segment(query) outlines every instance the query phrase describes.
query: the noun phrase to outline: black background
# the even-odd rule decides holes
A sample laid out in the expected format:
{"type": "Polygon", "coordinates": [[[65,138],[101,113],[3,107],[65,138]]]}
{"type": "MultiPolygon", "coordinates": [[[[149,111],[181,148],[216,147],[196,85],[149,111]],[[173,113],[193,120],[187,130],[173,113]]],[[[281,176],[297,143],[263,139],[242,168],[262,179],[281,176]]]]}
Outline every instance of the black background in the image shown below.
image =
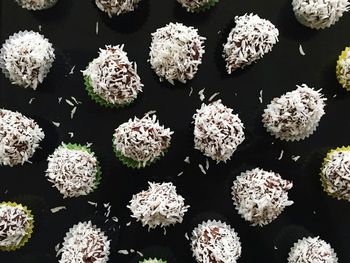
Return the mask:
{"type": "Polygon", "coordinates": [[[44,262],[55,262],[55,245],[63,240],[66,231],[77,222],[94,218],[96,209],[87,203],[88,199],[100,204],[110,202],[112,206],[112,214],[119,218],[121,226],[117,243],[116,234],[110,233],[113,238],[110,262],[129,262],[133,257],[117,254],[118,249],[133,249],[142,250],[150,246],[161,246],[171,250],[179,262],[193,262],[188,241],[184,237],[196,215],[214,211],[224,216],[240,235],[243,248],[240,263],[275,262],[286,262],[288,248],[296,239],[295,235],[311,234],[319,235],[333,246],[339,257],[339,262],[350,262],[349,243],[350,206],[348,202],[332,199],[322,191],[318,173],[317,153],[328,147],[335,147],[349,144],[349,96],[338,84],[335,77],[335,63],[339,54],[349,43],[350,14],[346,14],[334,27],[320,31],[312,30],[302,26],[294,19],[290,0],[221,0],[219,4],[208,12],[199,14],[189,14],[173,0],[144,0],[134,13],[112,20],[96,8],[91,0],[62,0],[50,10],[38,12],[30,12],[17,6],[12,0],[2,0],[0,4],[1,10],[1,42],[19,30],[36,30],[41,24],[43,34],[55,45],[57,59],[49,75],[37,91],[13,86],[1,73],[0,80],[0,106],[7,109],[17,110],[36,119],[44,129],[47,137],[41,150],[32,158],[33,163],[12,168],[0,167],[0,200],[22,200],[36,209],[36,225],[33,237],[25,247],[15,252],[0,252],[0,262],[37,262],[46,255],[44,262]],[[233,177],[230,172],[246,164],[274,170],[295,183],[289,197],[296,203],[284,211],[278,219],[263,228],[251,226],[238,215],[232,203],[229,190],[233,177]],[[247,143],[240,148],[227,163],[217,165],[211,161],[208,174],[203,176],[198,167],[199,163],[205,164],[205,158],[193,148],[190,122],[195,110],[202,105],[197,92],[205,87],[206,101],[214,92],[220,92],[219,98],[239,114],[246,127],[247,143]],[[103,108],[91,101],[84,89],[81,71],[96,56],[98,49],[106,44],[123,44],[131,60],[137,62],[139,73],[144,84],[144,92],[132,106],[119,110],[103,108]],[[160,83],[147,62],[151,38],[149,34],[170,22],[179,22],[197,27],[201,35],[207,38],[203,62],[194,80],[185,85],[172,86],[167,83],[160,83]],[[295,88],[296,84],[304,83],[321,89],[328,99],[326,112],[315,134],[301,142],[286,143],[275,140],[264,131],[261,122],[261,115],[264,108],[271,99],[295,88]],[[164,158],[150,167],[140,170],[127,169],[113,155],[111,144],[113,129],[135,115],[140,117],[149,110],[156,110],[161,123],[175,131],[170,149],[164,158]],[[102,163],[103,173],[102,183],[96,192],[86,197],[64,200],[57,190],[52,188],[43,175],[47,166],[46,157],[62,142],[90,143],[102,163]],[[273,22],[280,30],[280,41],[271,52],[256,64],[234,73],[230,76],[226,75],[221,56],[223,40],[233,23],[234,16],[251,12],[255,13],[273,22]],[[148,231],[132,219],[126,206],[132,195],[147,187],[147,181],[172,181],[191,207],[182,224],[168,228],[166,237],[161,230],[148,231]],[[73,120],[70,119],[70,106],[63,101],[71,95],[82,101],[73,120]],[[52,215],[49,208],[65,205],[68,209],[52,215]],[[304,232],[296,233],[291,226],[303,227],[304,232]],[[295,162],[290,159],[292,155],[301,155],[300,161],[295,162]],[[299,44],[303,45],[306,56],[300,56],[299,44]],[[263,90],[263,104],[258,100],[259,90],[263,90]],[[187,155],[191,158],[191,165],[182,162],[187,155]],[[95,35],[95,23],[99,21],[99,34],[95,35]],[[60,128],[50,125],[51,121],[60,122],[60,128]],[[75,64],[74,75],[67,74],[75,64]],[[283,158],[278,160],[281,150],[285,150],[283,158]],[[68,132],[75,132],[74,138],[70,139],[68,132]],[[188,96],[191,86],[194,90],[192,96],[188,96]],[[58,105],[58,97],[63,97],[62,103],[58,105]],[[32,104],[27,103],[31,98],[35,98],[32,104]],[[133,221],[129,227],[125,226],[128,221],[133,221]],[[185,173],[180,177],[176,176],[181,171],[185,173]]]}

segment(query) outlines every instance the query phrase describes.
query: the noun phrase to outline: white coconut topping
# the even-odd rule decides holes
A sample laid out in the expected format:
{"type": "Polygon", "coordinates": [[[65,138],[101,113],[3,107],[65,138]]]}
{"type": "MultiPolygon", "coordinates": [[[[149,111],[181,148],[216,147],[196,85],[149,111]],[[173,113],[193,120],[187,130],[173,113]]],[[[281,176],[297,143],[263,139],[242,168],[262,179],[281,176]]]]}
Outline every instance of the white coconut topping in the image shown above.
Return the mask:
{"type": "Polygon", "coordinates": [[[85,71],[83,71],[83,75],[89,77],[93,90],[93,92],[109,103],[114,104],[128,104],[135,100],[139,92],[142,92],[143,85],[137,72],[137,66],[135,62],[134,63],[130,62],[127,56],[127,53],[123,51],[124,45],[111,46],[107,45],[105,49],[100,49],[98,57],[93,60],[85,71]]]}
{"type": "Polygon", "coordinates": [[[42,130],[35,121],[25,116],[18,112],[14,112],[9,110],[0,109],[0,164],[12,166],[29,162],[29,158],[31,158],[39,146],[39,143],[43,140],[45,136],[42,130]]]}
{"type": "Polygon", "coordinates": [[[79,263],[86,262],[103,263],[107,263],[109,257],[110,251],[110,242],[104,232],[103,232],[89,221],[87,222],[80,222],[72,227],[66,235],[64,239],[63,245],[59,252],[62,256],[58,263],[79,263]]]}
{"type": "Polygon", "coordinates": [[[350,49],[347,49],[345,55],[345,57],[340,59],[339,62],[340,68],[339,66],[338,78],[342,80],[344,83],[343,85],[346,87],[350,87],[350,49]]]}
{"type": "Polygon", "coordinates": [[[336,254],[331,246],[327,243],[318,237],[313,238],[311,237],[305,237],[294,244],[290,251],[288,259],[288,263],[337,263],[338,259],[336,254]]]}
{"type": "Polygon", "coordinates": [[[10,79],[12,83],[27,88],[29,87],[35,90],[40,82],[42,83],[50,69],[55,58],[54,50],[51,43],[40,34],[32,31],[23,31],[25,32],[20,32],[13,35],[7,40],[0,51],[0,66],[6,76],[10,79]]]}
{"type": "Polygon", "coordinates": [[[18,246],[26,235],[28,235],[28,231],[30,226],[30,221],[33,220],[24,210],[21,205],[11,206],[3,202],[0,206],[0,247],[9,247],[18,246]]]}
{"type": "Polygon", "coordinates": [[[143,226],[147,225],[150,230],[157,227],[166,227],[177,223],[181,223],[185,214],[188,210],[189,206],[185,205],[183,197],[176,192],[176,187],[171,183],[155,183],[149,182],[149,189],[134,195],[129,203],[128,207],[132,213],[132,217],[141,222],[143,226]]]}
{"type": "Polygon", "coordinates": [[[48,157],[48,167],[46,171],[46,175],[49,182],[53,183],[53,187],[57,188],[64,198],[71,197],[76,197],[89,194],[95,189],[98,169],[98,162],[93,153],[90,153],[85,150],[70,149],[65,145],[63,144],[55,150],[53,154],[48,157]]]}
{"type": "Polygon", "coordinates": [[[210,6],[213,1],[214,0],[177,0],[182,6],[183,7],[189,12],[202,9],[203,8],[207,6],[210,6]]]}
{"type": "Polygon", "coordinates": [[[217,262],[224,263],[236,263],[239,258],[241,254],[241,244],[238,236],[234,229],[222,222],[214,221],[209,220],[200,224],[192,231],[191,242],[191,246],[193,254],[197,262],[202,263],[213,263],[217,262]]]}
{"type": "Polygon", "coordinates": [[[230,159],[240,143],[241,144],[245,138],[243,130],[244,128],[243,124],[237,115],[233,114],[233,110],[223,105],[220,100],[219,100],[207,105],[203,104],[193,117],[194,121],[194,140],[195,148],[201,151],[205,156],[209,157],[218,162],[222,161],[225,162],[230,159]]]}
{"type": "Polygon", "coordinates": [[[151,162],[163,155],[165,150],[170,146],[171,136],[173,133],[170,129],[160,125],[156,115],[147,115],[140,119],[135,117],[127,122],[122,124],[115,130],[113,143],[116,151],[127,157],[139,162],[140,167],[145,166],[149,162],[151,162]]]}
{"type": "Polygon", "coordinates": [[[254,168],[256,169],[246,171],[237,177],[233,184],[232,191],[233,200],[238,213],[246,220],[252,223],[253,227],[257,225],[262,226],[270,223],[279,216],[286,207],[292,205],[293,201],[288,200],[288,190],[292,189],[293,183],[284,179],[277,173],[265,171],[259,168],[254,168]]]}
{"type": "Polygon", "coordinates": [[[250,64],[263,57],[267,53],[271,51],[273,47],[278,41],[279,30],[269,21],[261,18],[257,15],[251,14],[246,14],[242,16],[236,16],[235,19],[236,26],[233,28],[228,37],[227,42],[224,46],[223,56],[226,62],[227,72],[230,74],[238,68],[242,68],[250,64]]]}
{"type": "Polygon", "coordinates": [[[321,171],[323,176],[325,189],[326,191],[340,199],[344,199],[345,200],[350,201],[350,150],[336,150],[327,156],[328,159],[321,171]]]}
{"type": "Polygon", "coordinates": [[[316,29],[323,29],[329,27],[337,22],[342,15],[349,10],[349,0],[293,0],[292,4],[295,15],[298,21],[302,24],[308,27],[316,29]]]}
{"type": "Polygon", "coordinates": [[[164,78],[173,85],[175,79],[185,84],[187,80],[193,79],[198,70],[199,65],[202,63],[202,57],[204,53],[204,41],[206,38],[200,36],[195,28],[186,26],[180,23],[170,23],[164,27],[160,28],[152,34],[152,41],[150,49],[150,63],[155,72],[160,78],[161,82],[164,78]]]}
{"type": "Polygon", "coordinates": [[[140,0],[95,0],[95,2],[98,8],[104,12],[105,12],[111,17],[114,15],[118,15],[134,11],[138,6],[138,4],[142,1],[140,0]]]}
{"type": "Polygon", "coordinates": [[[59,0],[15,0],[21,7],[30,10],[40,10],[49,8],[56,4],[56,2],[59,0]]]}
{"type": "Polygon", "coordinates": [[[307,85],[303,84],[300,86],[297,85],[297,89],[287,93],[278,98],[274,98],[264,111],[263,120],[264,125],[269,133],[282,140],[292,141],[304,139],[313,133],[316,129],[321,118],[326,113],[324,112],[325,100],[326,100],[320,90],[314,90],[314,88],[309,88],[307,85]]]}

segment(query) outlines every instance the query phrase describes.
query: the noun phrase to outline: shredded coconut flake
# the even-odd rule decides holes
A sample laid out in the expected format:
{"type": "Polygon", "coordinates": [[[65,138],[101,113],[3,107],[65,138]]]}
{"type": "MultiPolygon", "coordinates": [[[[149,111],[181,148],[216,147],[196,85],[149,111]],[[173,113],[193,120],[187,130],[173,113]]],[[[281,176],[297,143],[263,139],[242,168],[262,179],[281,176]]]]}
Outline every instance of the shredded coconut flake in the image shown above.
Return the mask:
{"type": "Polygon", "coordinates": [[[52,124],[57,127],[60,127],[60,123],[58,122],[56,122],[52,121],[52,124]]]}
{"type": "Polygon", "coordinates": [[[188,155],[184,160],[185,163],[190,164],[190,158],[188,155]]]}
{"type": "Polygon", "coordinates": [[[199,164],[198,166],[201,172],[206,175],[206,172],[202,164],[199,164]]]}
{"type": "Polygon", "coordinates": [[[183,175],[184,172],[182,171],[176,175],[178,176],[178,177],[182,175],[183,175]]]}
{"type": "Polygon", "coordinates": [[[280,154],[278,158],[278,160],[281,160],[282,159],[284,154],[284,150],[281,150],[280,154]]]}
{"type": "Polygon", "coordinates": [[[74,118],[74,114],[76,113],[77,108],[75,105],[71,111],[70,116],[71,120],[72,119],[74,118]]]}
{"type": "Polygon", "coordinates": [[[259,102],[262,103],[263,103],[263,90],[260,90],[259,95],[259,102]]]}
{"type": "Polygon", "coordinates": [[[193,87],[190,88],[189,96],[191,96],[193,92],[193,87]]]}
{"type": "Polygon", "coordinates": [[[204,94],[205,88],[204,88],[198,92],[199,98],[202,102],[205,98],[205,95],[204,94]]]}
{"type": "Polygon", "coordinates": [[[31,104],[32,104],[32,103],[35,99],[36,98],[31,98],[28,103],[31,104]]]}
{"type": "Polygon", "coordinates": [[[301,44],[299,46],[299,53],[303,56],[305,56],[305,53],[301,44]]]}
{"type": "Polygon", "coordinates": [[[98,35],[99,33],[99,22],[96,22],[95,29],[95,34],[98,35]]]}
{"type": "Polygon", "coordinates": [[[129,254],[128,250],[118,250],[118,254],[127,255],[129,254]]]}
{"type": "Polygon", "coordinates": [[[294,155],[290,158],[295,162],[296,162],[302,157],[300,156],[294,156],[294,155]]]}
{"type": "Polygon", "coordinates": [[[208,100],[209,102],[213,101],[214,98],[220,94],[220,92],[217,92],[213,94],[208,100]]]}
{"type": "Polygon", "coordinates": [[[59,207],[55,207],[50,209],[51,213],[56,213],[62,210],[68,209],[65,207],[67,206],[57,206],[59,207]]]}

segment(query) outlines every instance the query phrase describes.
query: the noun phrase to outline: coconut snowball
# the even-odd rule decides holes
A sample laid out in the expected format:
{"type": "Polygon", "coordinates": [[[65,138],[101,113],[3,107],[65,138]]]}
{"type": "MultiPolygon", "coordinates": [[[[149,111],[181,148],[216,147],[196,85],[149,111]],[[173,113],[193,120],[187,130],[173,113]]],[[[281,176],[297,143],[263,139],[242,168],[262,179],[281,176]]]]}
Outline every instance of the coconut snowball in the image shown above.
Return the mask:
{"type": "Polygon", "coordinates": [[[349,0],[293,0],[292,4],[295,15],[298,21],[302,24],[308,27],[315,29],[323,29],[331,26],[337,22],[343,15],[343,13],[349,10],[349,0]]]}
{"type": "Polygon", "coordinates": [[[174,85],[174,80],[177,80],[185,84],[187,80],[193,79],[198,70],[199,65],[202,63],[202,57],[204,53],[204,41],[206,38],[200,36],[195,28],[186,26],[180,23],[170,23],[164,27],[160,28],[152,34],[152,41],[150,49],[150,57],[149,61],[152,67],[152,68],[159,77],[161,82],[165,79],[169,82],[174,85]]]}
{"type": "Polygon", "coordinates": [[[198,11],[211,6],[215,4],[218,0],[177,0],[182,6],[182,7],[186,8],[187,11],[190,12],[198,11]]]}
{"type": "Polygon", "coordinates": [[[224,223],[217,221],[213,221],[209,220],[200,224],[192,231],[191,242],[191,248],[194,256],[197,262],[202,263],[236,263],[241,255],[241,244],[238,236],[234,229],[224,223]]]}
{"type": "Polygon", "coordinates": [[[230,74],[238,68],[243,68],[262,58],[265,54],[271,51],[273,47],[278,41],[279,31],[270,21],[261,18],[257,15],[253,14],[246,14],[242,16],[236,16],[235,19],[236,26],[231,31],[227,39],[227,41],[224,45],[223,56],[226,62],[227,72],[230,74]]]}
{"type": "Polygon", "coordinates": [[[28,215],[25,211],[21,205],[12,206],[6,203],[0,203],[0,248],[3,247],[7,248],[19,246],[24,237],[26,237],[30,228],[31,222],[34,219],[28,215]]]}
{"type": "Polygon", "coordinates": [[[41,10],[49,8],[53,6],[57,3],[58,0],[15,0],[20,7],[30,10],[41,10]]]}
{"type": "Polygon", "coordinates": [[[329,244],[322,240],[318,237],[313,238],[311,237],[305,237],[294,244],[290,251],[288,259],[288,263],[337,263],[338,261],[337,256],[333,249],[329,244]]]}
{"type": "Polygon", "coordinates": [[[30,31],[21,31],[9,37],[3,45],[0,51],[0,66],[3,72],[10,80],[12,84],[18,85],[27,88],[29,87],[35,90],[40,82],[41,84],[49,71],[55,58],[54,49],[49,41],[42,35],[36,32],[30,31]]]}
{"type": "Polygon", "coordinates": [[[25,162],[29,162],[29,160],[34,154],[40,143],[45,137],[44,133],[35,121],[21,114],[21,113],[3,109],[0,109],[0,164],[3,165],[14,166],[20,164],[24,164],[25,162]]]}
{"type": "Polygon", "coordinates": [[[104,232],[103,232],[89,221],[87,222],[80,222],[72,227],[66,235],[63,244],[62,248],[58,251],[58,255],[61,254],[61,259],[60,257],[59,263],[80,263],[84,262],[103,263],[107,263],[109,258],[110,250],[110,242],[104,232]]]}
{"type": "Polygon", "coordinates": [[[157,227],[166,227],[177,223],[181,223],[185,214],[188,210],[189,206],[185,205],[183,197],[176,192],[176,187],[171,183],[156,183],[148,182],[149,186],[148,190],[143,191],[134,195],[129,203],[128,207],[132,213],[132,217],[141,222],[143,226],[147,225],[149,229],[153,229],[157,227]]]}
{"type": "Polygon", "coordinates": [[[266,225],[270,223],[280,215],[286,207],[292,205],[293,201],[288,200],[288,190],[292,189],[293,183],[284,179],[277,173],[265,171],[259,168],[254,168],[256,169],[246,171],[237,177],[233,184],[232,193],[234,204],[239,214],[246,220],[252,223],[253,226],[259,225],[260,226],[266,225]]]}
{"type": "Polygon", "coordinates": [[[237,114],[232,114],[233,110],[223,105],[220,99],[207,105],[203,103],[199,110],[197,110],[193,117],[194,121],[194,139],[195,149],[200,150],[204,155],[209,157],[218,162],[225,162],[230,159],[232,155],[240,144],[245,140],[244,130],[244,126],[237,114]]]}
{"type": "Polygon", "coordinates": [[[337,77],[342,86],[347,89],[350,90],[350,48],[346,48],[342,53],[337,63],[337,77]]]}
{"type": "Polygon", "coordinates": [[[74,149],[68,148],[64,143],[55,150],[53,154],[48,157],[48,167],[46,171],[46,175],[49,182],[53,183],[53,187],[57,188],[64,198],[71,197],[76,197],[89,194],[97,187],[97,177],[99,168],[97,159],[94,154],[82,149],[74,149]]]}
{"type": "Polygon", "coordinates": [[[99,96],[108,103],[121,105],[130,103],[136,99],[139,92],[142,92],[143,85],[137,72],[137,66],[135,62],[131,63],[127,57],[127,53],[123,51],[124,45],[111,46],[109,45],[104,49],[100,49],[99,57],[94,59],[83,73],[84,76],[88,77],[94,93],[99,96]]]}
{"type": "Polygon", "coordinates": [[[324,109],[326,100],[320,90],[315,90],[302,83],[301,87],[297,85],[297,89],[287,93],[278,98],[274,98],[264,111],[263,118],[263,122],[268,132],[277,138],[288,141],[302,140],[312,134],[316,129],[321,118],[325,113],[324,109]]]}
{"type": "Polygon", "coordinates": [[[95,0],[95,2],[97,6],[101,11],[105,12],[111,17],[115,15],[119,16],[118,15],[134,11],[138,6],[138,4],[142,1],[140,0],[95,0]]]}

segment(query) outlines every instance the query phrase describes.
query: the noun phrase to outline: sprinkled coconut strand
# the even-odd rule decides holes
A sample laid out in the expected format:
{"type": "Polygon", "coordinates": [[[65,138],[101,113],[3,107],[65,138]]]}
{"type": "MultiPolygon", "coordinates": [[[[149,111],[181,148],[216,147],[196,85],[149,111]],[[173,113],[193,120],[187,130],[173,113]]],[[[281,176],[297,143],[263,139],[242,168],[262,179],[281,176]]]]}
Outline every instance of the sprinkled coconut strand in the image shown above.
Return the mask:
{"type": "Polygon", "coordinates": [[[236,263],[239,258],[241,254],[241,244],[238,236],[236,232],[229,226],[223,223],[209,220],[200,224],[193,230],[191,238],[191,246],[193,254],[197,262],[204,263],[222,262],[225,263],[236,263]]]}
{"type": "Polygon", "coordinates": [[[30,10],[39,10],[46,9],[55,5],[58,0],[15,0],[20,7],[30,10]]]}
{"type": "Polygon", "coordinates": [[[324,108],[326,100],[320,90],[315,90],[302,83],[301,87],[297,85],[297,89],[287,93],[278,98],[274,98],[264,111],[263,120],[264,125],[269,133],[282,140],[292,141],[304,139],[313,133],[317,126],[321,118],[324,114],[324,108]]]}
{"type": "Polygon", "coordinates": [[[51,43],[40,34],[32,31],[25,31],[14,34],[7,40],[0,51],[0,65],[5,75],[8,75],[12,83],[27,88],[29,87],[35,90],[40,82],[42,83],[50,69],[55,58],[54,50],[51,43]]]}
{"type": "Polygon", "coordinates": [[[150,230],[157,227],[165,227],[182,222],[183,218],[189,207],[185,205],[183,196],[177,194],[175,186],[171,183],[155,183],[149,182],[149,189],[134,195],[129,203],[128,207],[132,213],[132,217],[137,219],[137,221],[141,221],[143,227],[147,225],[150,230]]]}
{"type": "Polygon", "coordinates": [[[90,222],[80,222],[72,227],[66,235],[64,239],[63,245],[59,252],[62,256],[58,263],[77,263],[86,262],[103,263],[107,263],[110,252],[110,242],[105,234],[98,228],[90,222]]]}
{"type": "Polygon", "coordinates": [[[105,12],[111,17],[114,15],[118,15],[134,11],[138,6],[139,2],[141,2],[141,0],[95,0],[95,2],[97,6],[101,11],[105,12]]]}
{"type": "Polygon", "coordinates": [[[236,16],[235,19],[236,26],[233,28],[228,37],[227,42],[224,46],[223,56],[227,64],[226,63],[227,72],[230,74],[238,68],[242,68],[263,57],[267,53],[271,51],[273,46],[278,42],[279,30],[269,21],[261,18],[257,15],[251,14],[246,14],[242,16],[236,16]]]}
{"type": "Polygon", "coordinates": [[[159,76],[162,82],[164,78],[169,82],[174,85],[174,80],[177,80],[185,84],[187,80],[193,79],[198,70],[199,65],[202,63],[202,57],[204,53],[204,41],[206,38],[199,36],[197,29],[186,26],[180,23],[170,23],[164,27],[160,28],[152,35],[152,41],[150,49],[150,57],[149,61],[156,74],[159,76]]]}
{"type": "Polygon", "coordinates": [[[207,105],[203,104],[201,107],[193,117],[194,121],[194,137],[195,149],[200,150],[205,156],[209,157],[218,162],[222,161],[225,162],[230,159],[232,155],[235,151],[239,144],[243,142],[245,138],[243,130],[244,128],[243,124],[237,115],[232,113],[233,110],[223,105],[220,100],[219,100],[207,105]]]}
{"type": "Polygon", "coordinates": [[[338,259],[336,254],[331,246],[327,243],[318,237],[313,238],[311,237],[307,237],[300,240],[296,243],[294,245],[289,252],[288,263],[337,263],[338,259]]]}
{"type": "Polygon", "coordinates": [[[337,22],[343,15],[343,13],[349,11],[349,0],[293,0],[292,4],[295,15],[298,21],[302,24],[308,27],[316,29],[323,29],[329,27],[337,22]]]}
{"type": "Polygon", "coordinates": [[[270,223],[281,214],[285,207],[292,205],[293,201],[288,200],[288,190],[292,189],[293,183],[284,179],[277,173],[265,171],[259,168],[255,168],[255,169],[244,172],[239,175],[233,183],[232,192],[233,200],[238,213],[246,220],[252,223],[253,227],[257,225],[262,226],[270,223]]]}
{"type": "Polygon", "coordinates": [[[35,121],[25,116],[18,112],[14,112],[9,110],[0,109],[0,164],[12,166],[29,162],[29,158],[31,158],[39,146],[39,143],[43,140],[45,136],[42,130],[35,121]]]}
{"type": "Polygon", "coordinates": [[[338,72],[337,76],[344,88],[350,89],[350,48],[348,48],[341,54],[345,56],[341,58],[340,58],[338,62],[338,72]]]}

